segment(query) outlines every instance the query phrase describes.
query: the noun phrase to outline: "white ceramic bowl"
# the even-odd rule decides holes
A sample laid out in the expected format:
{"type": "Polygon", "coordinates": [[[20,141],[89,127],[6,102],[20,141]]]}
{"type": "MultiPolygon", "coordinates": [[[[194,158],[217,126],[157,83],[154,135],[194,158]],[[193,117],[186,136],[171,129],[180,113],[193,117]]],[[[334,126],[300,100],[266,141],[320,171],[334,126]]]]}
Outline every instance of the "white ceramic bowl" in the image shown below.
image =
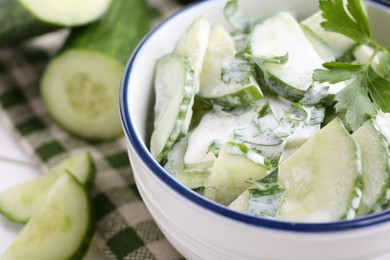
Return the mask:
{"type": "MultiPolygon", "coordinates": [[[[122,81],[120,96],[120,104],[121,118],[125,134],[128,140],[130,158],[137,186],[146,205],[164,234],[183,256],[189,259],[284,259],[314,259],[345,260],[390,259],[390,211],[354,220],[320,224],[290,223],[258,218],[235,212],[207,200],[178,183],[154,160],[148,150],[149,138],[152,125],[153,91],[152,83],[156,59],[171,51],[179,37],[194,19],[202,15],[212,23],[227,25],[222,12],[226,0],[211,0],[192,5],[169,18],[144,38],[130,59],[122,81]]],[[[318,10],[318,0],[240,0],[240,4],[246,13],[258,16],[268,15],[283,10],[294,10],[303,18],[318,10]]],[[[380,42],[390,45],[390,7],[371,0],[368,5],[374,35],[380,42]]]]}

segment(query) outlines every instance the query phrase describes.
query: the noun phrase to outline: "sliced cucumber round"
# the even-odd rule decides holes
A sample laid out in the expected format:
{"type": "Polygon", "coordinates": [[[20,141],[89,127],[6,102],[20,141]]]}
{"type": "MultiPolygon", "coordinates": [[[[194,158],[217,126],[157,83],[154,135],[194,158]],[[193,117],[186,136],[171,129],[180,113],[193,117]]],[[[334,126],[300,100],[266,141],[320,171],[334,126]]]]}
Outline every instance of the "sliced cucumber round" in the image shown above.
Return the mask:
{"type": "Polygon", "coordinates": [[[352,136],[358,144],[361,150],[362,170],[364,187],[361,204],[358,209],[357,214],[360,216],[368,214],[372,212],[376,207],[376,210],[383,210],[383,205],[387,205],[389,199],[386,194],[389,184],[390,177],[389,152],[388,144],[386,138],[383,136],[375,125],[374,121],[372,119],[368,121],[356,131],[352,135],[352,136]]]}
{"type": "Polygon", "coordinates": [[[122,133],[117,103],[120,81],[123,69],[121,65],[97,52],[85,50],[70,50],[55,58],[50,64],[46,70],[42,80],[41,89],[42,97],[48,112],[55,121],[65,129],[74,134],[89,139],[109,139],[117,136],[122,133]]]}
{"type": "Polygon", "coordinates": [[[319,131],[305,143],[293,154],[280,164],[279,169],[278,183],[285,188],[285,193],[278,217],[280,219],[289,221],[306,222],[327,222],[354,218],[362,196],[361,164],[359,147],[353,139],[345,129],[340,120],[337,118],[331,122],[319,131]]]}
{"type": "Polygon", "coordinates": [[[150,148],[153,155],[158,161],[162,160],[173,145],[178,139],[185,135],[189,128],[191,121],[191,117],[187,116],[193,105],[195,93],[195,72],[188,58],[177,54],[169,54],[158,60],[156,67],[155,82],[155,87],[156,101],[154,111],[155,111],[154,130],[151,137],[151,143],[150,148]]]}
{"type": "Polygon", "coordinates": [[[11,187],[0,194],[0,212],[12,221],[24,223],[28,221],[35,213],[47,196],[47,192],[60,176],[66,173],[66,171],[71,171],[80,183],[87,186],[93,179],[95,171],[94,164],[90,155],[87,151],[83,153],[74,156],[64,161],[51,169],[46,173],[33,180],[11,187]]]}
{"type": "Polygon", "coordinates": [[[68,173],[61,175],[49,190],[45,200],[22,230],[16,239],[3,256],[3,260],[33,259],[82,259],[88,248],[89,242],[93,234],[94,223],[91,211],[91,203],[88,193],[75,177],[68,173]]]}
{"type": "Polygon", "coordinates": [[[67,26],[80,25],[90,22],[99,18],[108,8],[112,0],[64,0],[60,1],[40,0],[18,0],[18,1],[34,14],[38,18],[45,22],[67,26]]]}
{"type": "Polygon", "coordinates": [[[95,21],[102,16],[109,7],[112,0],[58,0],[54,1],[46,0],[1,0],[0,3],[0,33],[0,44],[8,44],[22,41],[32,37],[41,35],[48,32],[71,26],[73,27],[83,25],[95,21]]]}

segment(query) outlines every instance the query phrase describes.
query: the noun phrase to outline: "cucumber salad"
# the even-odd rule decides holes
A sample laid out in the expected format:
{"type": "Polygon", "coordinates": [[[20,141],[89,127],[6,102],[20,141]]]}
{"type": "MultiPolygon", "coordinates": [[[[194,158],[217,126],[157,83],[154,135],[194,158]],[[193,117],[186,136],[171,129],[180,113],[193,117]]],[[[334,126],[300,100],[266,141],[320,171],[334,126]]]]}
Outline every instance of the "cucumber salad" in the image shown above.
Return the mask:
{"type": "Polygon", "coordinates": [[[209,199],[237,211],[256,216],[294,222],[324,222],[347,220],[388,209],[390,199],[390,73],[390,49],[376,42],[371,36],[365,5],[358,0],[320,0],[318,12],[299,20],[290,9],[265,17],[250,17],[240,9],[238,0],[228,0],[223,11],[226,19],[232,25],[228,28],[211,23],[202,17],[195,19],[180,38],[172,53],[167,53],[156,62],[154,85],[155,92],[154,129],[151,136],[150,149],[153,156],[179,182],[209,199]]]}

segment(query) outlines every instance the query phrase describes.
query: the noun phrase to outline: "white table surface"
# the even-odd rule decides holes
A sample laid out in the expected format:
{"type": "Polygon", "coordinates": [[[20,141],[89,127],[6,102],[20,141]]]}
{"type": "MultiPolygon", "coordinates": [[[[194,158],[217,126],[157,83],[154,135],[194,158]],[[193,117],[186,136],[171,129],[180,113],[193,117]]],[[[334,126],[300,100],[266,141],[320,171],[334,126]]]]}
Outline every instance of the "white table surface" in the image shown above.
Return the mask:
{"type": "MultiPolygon", "coordinates": [[[[15,184],[38,177],[39,173],[38,166],[34,165],[34,161],[21,149],[18,142],[7,127],[4,124],[4,120],[0,111],[0,192],[15,184]]],[[[5,250],[9,247],[24,225],[13,223],[11,222],[4,217],[0,215],[0,258],[4,254],[5,250]]],[[[105,259],[104,255],[96,245],[95,241],[92,241],[90,249],[84,260],[101,260],[105,259]]]]}

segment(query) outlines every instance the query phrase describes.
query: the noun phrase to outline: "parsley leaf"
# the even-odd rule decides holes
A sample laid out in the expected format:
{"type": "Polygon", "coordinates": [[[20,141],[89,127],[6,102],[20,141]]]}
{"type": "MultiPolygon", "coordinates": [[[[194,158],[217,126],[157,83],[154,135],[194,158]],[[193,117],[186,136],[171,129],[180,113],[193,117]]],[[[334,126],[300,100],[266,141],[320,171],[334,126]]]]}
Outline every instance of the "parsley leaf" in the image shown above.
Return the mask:
{"type": "Polygon", "coordinates": [[[336,94],[335,101],[337,102],[335,106],[336,112],[345,112],[345,119],[353,131],[358,128],[368,119],[376,116],[376,112],[380,109],[384,112],[390,112],[390,81],[387,79],[377,74],[371,66],[372,61],[377,54],[382,51],[380,62],[386,78],[388,77],[390,68],[389,62],[390,56],[388,49],[376,42],[371,37],[368,19],[362,8],[360,0],[346,0],[346,6],[344,6],[344,2],[340,0],[320,0],[320,8],[325,21],[321,24],[325,30],[339,33],[351,38],[359,44],[366,44],[372,46],[374,50],[372,55],[368,60],[366,64],[354,64],[339,62],[329,62],[323,64],[324,69],[318,69],[314,71],[313,77],[314,81],[334,83],[344,81],[347,85],[342,91],[336,94]]]}
{"type": "Polygon", "coordinates": [[[287,62],[288,58],[288,54],[281,56],[274,56],[270,57],[260,56],[254,56],[250,54],[245,52],[241,52],[236,54],[235,58],[226,66],[222,68],[221,78],[224,83],[228,84],[232,81],[241,84],[246,84],[250,83],[250,77],[256,74],[255,68],[256,64],[263,72],[265,77],[268,77],[269,74],[265,66],[265,63],[272,63],[281,64],[287,62]]]}
{"type": "Polygon", "coordinates": [[[390,112],[390,81],[384,78],[379,75],[373,70],[371,66],[368,69],[366,77],[367,77],[366,82],[368,89],[369,93],[373,100],[379,107],[383,112],[390,112]]]}
{"type": "Polygon", "coordinates": [[[278,171],[278,167],[270,173],[265,177],[258,181],[250,180],[246,181],[254,185],[254,187],[249,189],[249,194],[247,212],[252,215],[258,216],[269,217],[271,218],[276,217],[279,211],[280,205],[284,195],[285,189],[281,186],[276,183],[277,179],[278,171]]]}
{"type": "Polygon", "coordinates": [[[363,88],[357,81],[353,81],[353,82],[337,94],[335,98],[337,102],[335,108],[337,112],[341,112],[346,111],[345,118],[347,122],[353,131],[357,130],[364,122],[370,118],[375,117],[376,110],[374,105],[369,98],[366,91],[363,88]]]}
{"type": "Polygon", "coordinates": [[[347,11],[344,7],[343,1],[339,0],[320,0],[320,8],[322,11],[322,15],[325,20],[321,25],[326,30],[342,34],[354,40],[359,44],[363,44],[367,43],[371,41],[370,33],[370,29],[368,19],[363,10],[360,4],[360,0],[347,0],[347,11]]]}
{"type": "Polygon", "coordinates": [[[323,67],[327,69],[328,70],[319,69],[315,70],[313,75],[313,79],[316,81],[323,82],[328,82],[332,84],[333,84],[353,78],[358,73],[364,69],[364,65],[360,65],[338,62],[329,62],[323,64],[323,67]]]}
{"type": "Polygon", "coordinates": [[[335,99],[337,103],[335,107],[337,112],[341,112],[346,111],[346,121],[354,131],[361,126],[367,119],[374,117],[378,108],[385,112],[390,112],[390,82],[377,74],[369,64],[361,65],[352,64],[337,62],[329,62],[322,65],[328,70],[319,69],[314,72],[313,79],[320,82],[336,83],[342,81],[348,80],[349,82],[346,88],[336,95],[335,99]]]}

